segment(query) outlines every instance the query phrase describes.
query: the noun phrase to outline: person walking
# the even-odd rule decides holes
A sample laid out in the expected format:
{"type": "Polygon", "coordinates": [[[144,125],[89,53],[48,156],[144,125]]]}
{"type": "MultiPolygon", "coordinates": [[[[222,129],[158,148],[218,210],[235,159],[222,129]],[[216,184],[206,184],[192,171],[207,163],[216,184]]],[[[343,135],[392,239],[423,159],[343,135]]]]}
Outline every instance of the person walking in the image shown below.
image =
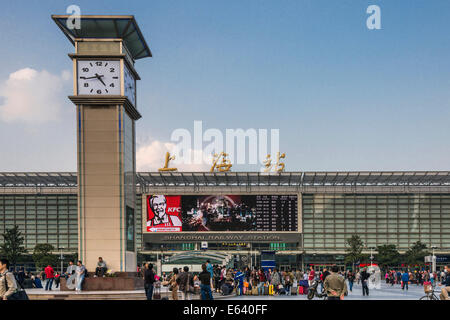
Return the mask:
{"type": "Polygon", "coordinates": [[[75,269],[76,277],[76,293],[80,293],[82,289],[82,285],[84,281],[86,272],[86,267],[83,265],[81,260],[78,260],[76,270],[75,269]]]}
{"type": "Polygon", "coordinates": [[[214,273],[213,282],[214,286],[214,291],[218,291],[218,290],[220,287],[220,283],[221,271],[219,266],[217,264],[214,268],[214,270],[213,275],[214,273]]]}
{"type": "Polygon", "coordinates": [[[395,277],[394,272],[392,269],[389,274],[389,283],[391,284],[391,288],[393,286],[395,282],[395,277]]]}
{"type": "Polygon", "coordinates": [[[193,283],[193,278],[189,272],[189,267],[185,266],[183,269],[183,271],[179,276],[177,280],[178,281],[179,289],[182,295],[182,300],[191,300],[191,295],[194,284],[193,283]]]}
{"type": "Polygon", "coordinates": [[[277,269],[275,267],[273,272],[271,281],[271,285],[273,285],[274,293],[274,294],[278,294],[279,288],[280,283],[281,285],[281,280],[280,275],[277,269]]]}
{"type": "Polygon", "coordinates": [[[399,269],[396,273],[397,279],[396,278],[397,284],[401,284],[401,282],[402,274],[400,270],[399,269]]]}
{"type": "Polygon", "coordinates": [[[343,300],[346,292],[347,292],[347,286],[344,277],[338,274],[338,266],[332,266],[330,274],[325,277],[324,284],[324,290],[327,294],[328,300],[343,300]]]}
{"type": "Polygon", "coordinates": [[[46,282],[45,291],[50,291],[52,290],[52,286],[54,279],[54,270],[51,265],[48,265],[44,270],[46,277],[47,281],[46,282]]]}
{"type": "Polygon", "coordinates": [[[258,290],[258,295],[264,295],[264,286],[266,279],[263,269],[260,269],[258,272],[258,281],[259,281],[257,286],[258,290]]]}
{"type": "Polygon", "coordinates": [[[211,289],[210,282],[211,284],[211,276],[209,271],[207,271],[207,267],[206,264],[202,264],[202,271],[199,275],[198,277],[200,281],[201,296],[201,300],[213,300],[213,295],[211,289]]]}
{"type": "Polygon", "coordinates": [[[292,274],[289,269],[288,269],[285,274],[284,279],[286,295],[291,295],[291,289],[293,282],[293,278],[292,274]]]}
{"type": "Polygon", "coordinates": [[[154,285],[155,279],[155,275],[153,271],[153,264],[147,262],[144,266],[145,270],[144,271],[144,286],[147,299],[148,300],[152,300],[153,296],[154,285]]]}
{"type": "Polygon", "coordinates": [[[369,295],[368,280],[370,276],[368,272],[366,267],[364,267],[362,272],[361,273],[360,278],[362,285],[363,296],[367,295],[368,297],[369,295]]]}
{"type": "Polygon", "coordinates": [[[350,292],[352,292],[353,284],[354,284],[355,276],[353,272],[351,271],[349,271],[347,275],[347,279],[349,284],[349,288],[350,292]]]}
{"type": "Polygon", "coordinates": [[[0,259],[0,299],[4,300],[8,300],[16,291],[18,287],[17,282],[13,273],[9,272],[9,268],[10,264],[8,260],[6,259],[0,259]]]}
{"type": "Polygon", "coordinates": [[[402,289],[403,291],[406,285],[406,290],[408,290],[408,284],[410,279],[410,275],[409,275],[408,271],[405,270],[403,274],[402,275],[402,279],[401,277],[402,283],[402,289]]]}
{"type": "Polygon", "coordinates": [[[327,276],[331,274],[330,273],[327,269],[327,267],[326,269],[324,266],[323,271],[320,276],[321,283],[320,284],[320,292],[323,292],[324,290],[323,284],[327,276]]]}
{"type": "Polygon", "coordinates": [[[315,278],[315,272],[313,266],[312,267],[311,265],[309,274],[308,276],[309,286],[311,286],[312,282],[315,278]]]}
{"type": "Polygon", "coordinates": [[[171,290],[172,294],[172,300],[178,300],[178,287],[179,289],[178,280],[178,276],[179,272],[178,268],[174,267],[173,270],[172,276],[170,277],[169,284],[169,290],[171,290]]]}
{"type": "Polygon", "coordinates": [[[234,279],[236,284],[236,295],[243,295],[244,281],[244,273],[240,271],[242,270],[237,270],[236,274],[234,279]]]}
{"type": "Polygon", "coordinates": [[[214,288],[212,280],[214,276],[214,270],[213,266],[210,262],[210,260],[207,260],[206,262],[207,270],[210,274],[211,278],[211,288],[214,288]]]}

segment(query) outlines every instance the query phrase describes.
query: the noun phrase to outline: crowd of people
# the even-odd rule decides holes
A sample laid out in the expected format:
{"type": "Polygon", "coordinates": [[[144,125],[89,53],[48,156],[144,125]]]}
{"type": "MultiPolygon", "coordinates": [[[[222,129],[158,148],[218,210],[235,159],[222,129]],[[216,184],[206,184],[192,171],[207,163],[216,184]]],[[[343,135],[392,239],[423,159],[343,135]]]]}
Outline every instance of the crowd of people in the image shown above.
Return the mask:
{"type": "MultiPolygon", "coordinates": [[[[354,282],[361,286],[363,296],[369,296],[369,282],[372,275],[367,268],[361,268],[352,273],[351,269],[343,272],[333,265],[330,269],[324,268],[318,271],[312,267],[305,271],[294,268],[281,271],[276,268],[272,269],[253,268],[235,269],[224,266],[212,265],[208,260],[202,267],[202,272],[197,275],[192,273],[187,266],[183,268],[174,268],[170,274],[162,273],[161,278],[155,275],[151,267],[151,273],[147,271],[146,288],[148,283],[154,284],[159,282],[163,286],[169,287],[172,300],[178,300],[180,292],[182,300],[191,300],[194,293],[199,293],[202,299],[213,299],[213,293],[224,295],[243,295],[247,294],[256,295],[278,295],[307,294],[309,286],[316,280],[319,284],[319,292],[323,292],[330,299],[343,299],[348,293],[353,291],[354,282]]],[[[389,270],[385,272],[386,284],[399,285],[402,290],[407,290],[410,283],[419,286],[430,281],[441,286],[441,299],[449,299],[450,285],[450,267],[446,266],[444,270],[434,273],[427,270],[389,270]]],[[[146,289],[148,299],[152,299],[152,293],[146,289]]],[[[149,269],[147,263],[145,271],[149,269]]]]}
{"type": "MultiPolygon", "coordinates": [[[[239,295],[279,295],[306,294],[314,281],[319,283],[319,290],[330,299],[342,299],[353,290],[354,283],[361,284],[363,297],[369,295],[369,280],[373,274],[365,268],[352,272],[351,270],[341,271],[334,264],[329,271],[326,267],[318,271],[311,266],[309,270],[304,270],[294,268],[285,270],[243,267],[243,269],[212,265],[208,259],[201,267],[202,271],[198,274],[191,272],[187,266],[180,268],[174,268],[170,274],[162,273],[161,278],[156,274],[151,263],[144,263],[141,273],[144,280],[147,299],[161,299],[160,288],[167,287],[173,300],[178,300],[180,295],[182,300],[191,300],[194,294],[200,294],[202,300],[213,300],[213,293],[224,295],[234,294],[239,295]]],[[[58,273],[50,264],[37,274],[26,272],[23,267],[18,270],[12,270],[7,259],[0,259],[0,297],[5,299],[11,291],[21,287],[43,288],[43,282],[47,291],[59,287],[61,277],[74,281],[76,293],[80,292],[88,269],[78,260],[76,266],[72,260],[63,274],[58,273]]],[[[441,290],[440,296],[441,300],[449,300],[450,286],[450,266],[446,266],[442,271],[432,272],[428,270],[388,270],[383,273],[387,285],[398,286],[403,290],[408,290],[410,285],[422,286],[430,284],[433,288],[439,286],[441,290]]],[[[99,257],[94,277],[104,277],[107,270],[106,263],[99,257]]]]}
{"type": "Polygon", "coordinates": [[[439,272],[432,272],[428,270],[420,270],[422,271],[414,270],[415,271],[407,270],[402,272],[401,270],[388,270],[385,274],[385,280],[387,284],[391,284],[392,287],[395,284],[401,284],[401,282],[414,284],[418,285],[423,285],[424,282],[430,282],[433,284],[436,282],[441,282],[445,277],[445,271],[443,270],[439,272]]]}

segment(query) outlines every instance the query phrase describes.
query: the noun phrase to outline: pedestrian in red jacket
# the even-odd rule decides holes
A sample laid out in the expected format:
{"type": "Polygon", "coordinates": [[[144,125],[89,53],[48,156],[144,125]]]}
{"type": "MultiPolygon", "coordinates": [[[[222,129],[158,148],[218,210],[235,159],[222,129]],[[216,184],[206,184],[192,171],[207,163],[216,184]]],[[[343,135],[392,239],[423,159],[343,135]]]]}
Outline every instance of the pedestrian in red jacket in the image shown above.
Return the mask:
{"type": "Polygon", "coordinates": [[[47,280],[45,288],[46,292],[47,290],[51,291],[52,289],[52,284],[54,280],[54,269],[50,266],[52,265],[48,265],[44,270],[47,280]]]}

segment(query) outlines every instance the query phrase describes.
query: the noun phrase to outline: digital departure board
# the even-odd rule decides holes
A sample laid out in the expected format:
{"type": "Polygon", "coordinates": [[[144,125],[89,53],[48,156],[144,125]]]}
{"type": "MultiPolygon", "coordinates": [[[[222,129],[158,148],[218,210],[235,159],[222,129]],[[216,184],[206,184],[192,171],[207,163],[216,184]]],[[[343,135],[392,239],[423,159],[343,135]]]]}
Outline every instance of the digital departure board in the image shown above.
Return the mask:
{"type": "Polygon", "coordinates": [[[297,221],[298,217],[297,212],[297,196],[285,195],[256,195],[256,231],[297,231],[297,221]]]}
{"type": "Polygon", "coordinates": [[[205,232],[212,231],[265,231],[269,232],[282,231],[297,231],[298,220],[297,195],[194,195],[148,195],[147,200],[147,232],[162,232],[201,231],[205,232]]]}

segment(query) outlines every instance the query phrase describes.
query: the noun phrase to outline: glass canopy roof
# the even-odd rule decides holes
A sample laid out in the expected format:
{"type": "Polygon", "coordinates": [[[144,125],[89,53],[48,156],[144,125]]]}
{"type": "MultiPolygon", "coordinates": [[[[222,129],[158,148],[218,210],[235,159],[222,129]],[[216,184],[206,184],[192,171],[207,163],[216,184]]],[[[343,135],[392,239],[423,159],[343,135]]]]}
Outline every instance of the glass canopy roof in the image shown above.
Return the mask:
{"type": "MultiPolygon", "coordinates": [[[[425,172],[417,171],[378,172],[373,170],[372,172],[292,172],[272,173],[250,172],[136,172],[136,185],[143,186],[232,186],[302,186],[429,186],[450,187],[450,171],[425,172]]],[[[0,172],[0,188],[7,187],[29,187],[33,186],[62,187],[77,187],[77,174],[69,172],[0,172]]]]}
{"type": "Polygon", "coordinates": [[[80,16],[80,23],[81,27],[79,29],[73,28],[69,28],[67,23],[68,19],[74,19],[68,15],[52,15],[52,18],[70,41],[74,44],[76,38],[95,38],[118,39],[123,39],[134,60],[153,56],[139,28],[133,15],[105,16],[84,15],[80,16]]]}

